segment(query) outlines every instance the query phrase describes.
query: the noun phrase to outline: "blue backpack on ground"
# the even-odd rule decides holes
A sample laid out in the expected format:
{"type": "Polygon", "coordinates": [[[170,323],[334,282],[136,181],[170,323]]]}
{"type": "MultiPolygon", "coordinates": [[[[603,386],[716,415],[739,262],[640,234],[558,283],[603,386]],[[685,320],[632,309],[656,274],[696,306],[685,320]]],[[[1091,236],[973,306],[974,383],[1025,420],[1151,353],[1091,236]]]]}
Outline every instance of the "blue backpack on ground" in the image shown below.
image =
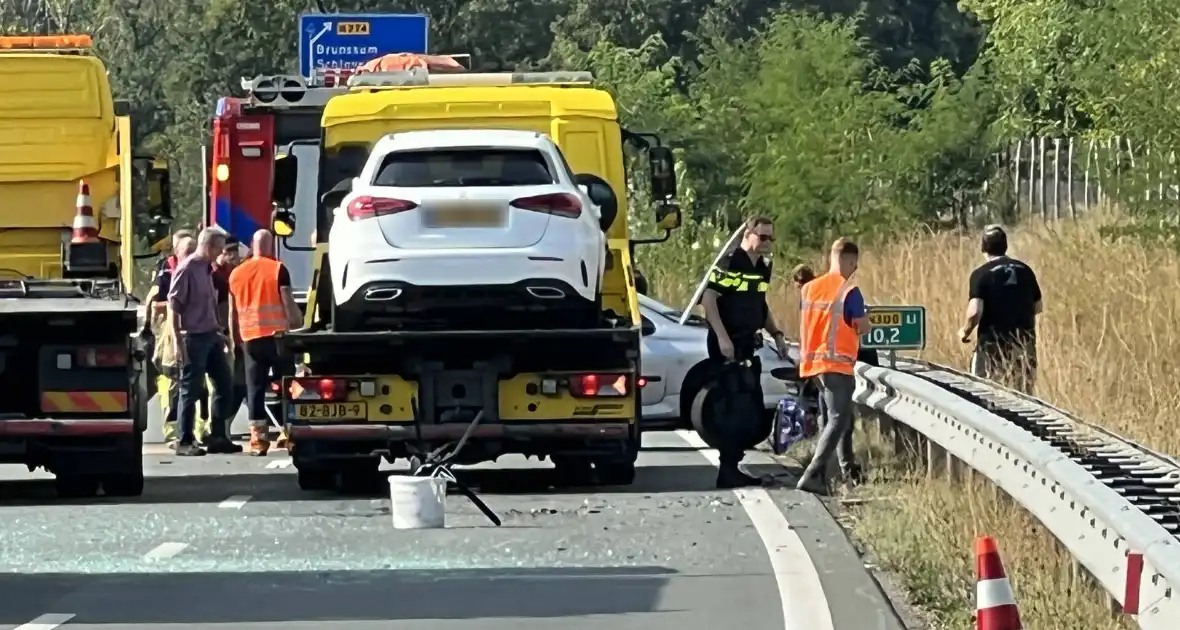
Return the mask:
{"type": "Polygon", "coordinates": [[[794,444],[810,436],[815,433],[814,418],[810,417],[804,406],[799,404],[794,398],[786,397],[779,401],[774,414],[773,428],[768,439],[769,445],[775,454],[782,455],[794,444]]]}

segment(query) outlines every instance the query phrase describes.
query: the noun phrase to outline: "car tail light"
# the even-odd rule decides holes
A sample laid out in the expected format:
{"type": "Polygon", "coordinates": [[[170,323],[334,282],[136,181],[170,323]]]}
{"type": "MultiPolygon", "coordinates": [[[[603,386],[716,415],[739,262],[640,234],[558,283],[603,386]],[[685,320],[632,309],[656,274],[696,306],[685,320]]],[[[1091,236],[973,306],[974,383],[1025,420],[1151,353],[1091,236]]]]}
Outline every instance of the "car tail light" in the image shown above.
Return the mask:
{"type": "Polygon", "coordinates": [[[624,397],[628,395],[629,389],[628,374],[593,373],[570,377],[570,390],[573,395],[580,397],[624,397]]]}
{"type": "Polygon", "coordinates": [[[85,347],[77,351],[76,359],[79,367],[91,368],[125,367],[129,360],[129,353],[125,346],[85,347]]]}
{"type": "Polygon", "coordinates": [[[331,378],[297,378],[292,381],[288,391],[294,400],[338,401],[343,400],[347,397],[349,381],[345,379],[331,378]]]}
{"type": "Polygon", "coordinates": [[[578,218],[582,211],[582,204],[577,196],[566,193],[554,193],[542,195],[520,198],[514,200],[509,204],[516,208],[550,214],[556,216],[571,218],[578,218]]]}
{"type": "Polygon", "coordinates": [[[365,196],[355,198],[348,204],[347,211],[348,218],[354,221],[395,214],[411,210],[418,207],[418,204],[408,200],[365,196]]]}

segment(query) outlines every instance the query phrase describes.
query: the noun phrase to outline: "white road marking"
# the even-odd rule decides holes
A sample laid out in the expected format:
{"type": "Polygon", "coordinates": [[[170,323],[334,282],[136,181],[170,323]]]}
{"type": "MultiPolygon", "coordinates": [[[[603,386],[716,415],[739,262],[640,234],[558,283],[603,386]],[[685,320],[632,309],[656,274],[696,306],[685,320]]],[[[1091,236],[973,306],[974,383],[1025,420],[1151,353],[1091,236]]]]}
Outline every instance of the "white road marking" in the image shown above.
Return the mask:
{"type": "Polygon", "coordinates": [[[283,459],[271,461],[266,464],[264,468],[271,469],[277,469],[290,467],[293,463],[291,459],[287,458],[288,459],[283,459]]]}
{"type": "MultiPolygon", "coordinates": [[[[767,551],[781,601],[785,630],[835,630],[830,608],[817,569],[797,533],[766,491],[760,488],[736,489],[736,495],[752,522],[767,551]]],[[[718,451],[710,449],[694,431],[676,430],[676,434],[700,452],[713,466],[719,466],[718,451]]]]}
{"type": "Polygon", "coordinates": [[[187,543],[173,542],[164,542],[144,555],[144,559],[150,561],[166,560],[177,555],[183,551],[189,546],[187,543]]]}
{"type": "Polygon", "coordinates": [[[29,622],[16,627],[14,630],[52,630],[64,624],[76,616],[75,614],[59,614],[51,613],[41,615],[29,622]]]}
{"type": "Polygon", "coordinates": [[[251,495],[234,495],[221,502],[218,506],[219,508],[230,509],[240,509],[252,498],[251,495]]]}

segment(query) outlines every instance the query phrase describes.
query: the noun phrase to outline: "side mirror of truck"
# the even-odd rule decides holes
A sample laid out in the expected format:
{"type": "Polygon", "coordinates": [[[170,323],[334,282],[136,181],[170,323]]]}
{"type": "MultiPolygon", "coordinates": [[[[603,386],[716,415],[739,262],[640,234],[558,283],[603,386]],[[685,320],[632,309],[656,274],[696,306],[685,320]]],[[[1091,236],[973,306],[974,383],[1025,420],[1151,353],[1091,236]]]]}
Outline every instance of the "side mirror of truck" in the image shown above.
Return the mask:
{"type": "Polygon", "coordinates": [[[604,232],[608,231],[618,214],[618,198],[609,183],[596,175],[583,173],[574,176],[574,182],[585,190],[588,196],[595,205],[599,206],[601,215],[600,226],[604,232]]]}
{"type": "Polygon", "coordinates": [[[321,196],[321,203],[322,207],[328,210],[333,210],[339,206],[344,198],[352,192],[354,179],[350,177],[340,181],[330,190],[321,196]]]}
{"type": "Polygon", "coordinates": [[[294,234],[296,225],[296,221],[294,213],[289,210],[283,209],[277,209],[272,212],[271,221],[271,229],[274,234],[281,238],[288,238],[294,234]]]}
{"type": "Polygon", "coordinates": [[[273,171],[274,177],[272,189],[272,201],[282,208],[292,208],[295,202],[296,186],[299,167],[298,159],[295,155],[288,153],[286,154],[276,154],[273,171]]]}
{"type": "Polygon", "coordinates": [[[652,198],[657,204],[675,200],[677,195],[677,186],[675,170],[675,159],[671,149],[661,146],[653,146],[648,149],[650,168],[652,198]]]}
{"type": "Polygon", "coordinates": [[[169,165],[165,160],[154,159],[148,168],[147,174],[149,214],[153,217],[170,222],[172,217],[172,201],[170,185],[170,170],[169,165]]]}
{"type": "Polygon", "coordinates": [[[656,212],[656,224],[658,229],[667,230],[674,230],[681,226],[682,222],[682,214],[680,208],[674,204],[666,204],[657,207],[656,212]]]}

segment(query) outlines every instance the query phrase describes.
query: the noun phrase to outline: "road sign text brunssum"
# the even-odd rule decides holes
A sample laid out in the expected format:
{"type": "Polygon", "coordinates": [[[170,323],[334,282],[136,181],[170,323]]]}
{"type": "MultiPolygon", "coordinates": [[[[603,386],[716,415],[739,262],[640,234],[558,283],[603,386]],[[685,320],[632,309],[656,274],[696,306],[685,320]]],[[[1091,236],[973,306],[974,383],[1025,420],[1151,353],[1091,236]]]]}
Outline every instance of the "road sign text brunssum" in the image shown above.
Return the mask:
{"type": "Polygon", "coordinates": [[[924,349],[926,344],[926,316],[925,307],[910,305],[869,306],[868,314],[872,328],[868,334],[861,336],[861,347],[885,350],[924,349]]]}
{"type": "Polygon", "coordinates": [[[385,54],[396,53],[424,54],[428,52],[429,18],[421,14],[320,14],[307,13],[299,15],[299,59],[300,75],[310,77],[314,70],[333,69],[352,69],[367,61],[385,54]]]}

